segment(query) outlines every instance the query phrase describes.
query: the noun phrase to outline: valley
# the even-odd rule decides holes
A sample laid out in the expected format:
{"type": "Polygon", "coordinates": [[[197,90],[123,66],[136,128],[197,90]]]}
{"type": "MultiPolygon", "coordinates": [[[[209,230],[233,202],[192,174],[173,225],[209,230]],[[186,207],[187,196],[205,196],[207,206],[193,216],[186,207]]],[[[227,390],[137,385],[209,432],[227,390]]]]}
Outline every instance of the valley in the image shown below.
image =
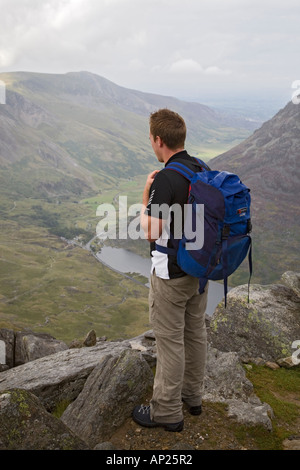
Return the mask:
{"type": "MultiPolygon", "coordinates": [[[[176,110],[186,118],[188,129],[187,149],[189,153],[204,159],[216,168],[237,172],[250,187],[253,200],[254,275],[252,281],[266,284],[277,281],[285,270],[299,270],[299,229],[297,217],[292,216],[298,211],[297,187],[299,176],[296,163],[299,159],[299,112],[296,106],[277,114],[275,132],[272,119],[259,129],[241,116],[223,115],[203,105],[183,102],[174,98],[148,94],[122,88],[96,75],[84,72],[61,75],[19,73],[0,74],[7,87],[7,103],[0,108],[0,328],[29,329],[48,333],[67,342],[83,337],[91,329],[95,329],[97,335],[115,339],[135,336],[148,329],[148,288],[103,266],[93,255],[100,247],[96,239],[91,244],[92,253],[66,241],[75,239],[83,245],[95,237],[98,222],[97,207],[104,203],[113,204],[118,212],[118,196],[128,196],[128,206],[140,202],[147,173],[158,167],[148,139],[148,116],[152,110],[165,106],[176,110]],[[283,185],[278,176],[288,161],[291,169],[284,172],[283,185]],[[286,133],[291,132],[291,141],[286,133]]],[[[106,245],[121,247],[145,257],[149,257],[149,247],[146,240],[105,240],[106,245]]],[[[248,282],[248,267],[246,259],[241,268],[229,278],[231,286],[248,282]]]]}

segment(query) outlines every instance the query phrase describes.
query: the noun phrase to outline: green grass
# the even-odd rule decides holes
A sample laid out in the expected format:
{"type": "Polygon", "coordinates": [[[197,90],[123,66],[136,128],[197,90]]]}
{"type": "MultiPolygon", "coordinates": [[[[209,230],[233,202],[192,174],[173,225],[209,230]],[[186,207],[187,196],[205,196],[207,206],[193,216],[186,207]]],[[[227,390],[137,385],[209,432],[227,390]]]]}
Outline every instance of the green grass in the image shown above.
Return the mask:
{"type": "Polygon", "coordinates": [[[55,236],[49,234],[44,227],[30,227],[22,228],[14,221],[2,221],[0,236],[0,326],[19,329],[28,328],[41,332],[47,332],[59,339],[69,342],[76,338],[81,338],[93,327],[98,336],[106,336],[110,339],[130,337],[148,329],[148,289],[125,278],[104,267],[88,252],[79,247],[70,246],[55,236]]]}
{"type": "Polygon", "coordinates": [[[282,449],[282,441],[292,435],[299,433],[300,417],[300,402],[299,398],[300,382],[300,368],[287,369],[283,368],[272,370],[265,366],[258,366],[253,364],[251,369],[246,369],[246,375],[253,384],[255,393],[262,401],[270,405],[274,413],[274,417],[272,420],[273,432],[268,432],[263,428],[259,426],[251,428],[241,426],[239,430],[239,437],[242,443],[249,434],[254,438],[259,449],[266,450],[278,450],[282,449]]]}
{"type": "MultiPolygon", "coordinates": [[[[115,189],[78,201],[73,197],[63,197],[39,199],[24,198],[13,200],[2,193],[1,198],[2,202],[0,226],[0,326],[17,329],[30,328],[36,331],[48,332],[57,338],[69,342],[76,338],[84,337],[88,330],[94,328],[98,336],[106,336],[110,339],[135,336],[148,329],[148,289],[106,268],[88,252],[79,247],[67,245],[58,235],[71,236],[78,235],[84,244],[96,234],[96,227],[99,219],[96,215],[97,206],[106,201],[112,202],[119,193],[128,195],[128,206],[139,201],[144,183],[144,178],[129,180],[125,178],[119,181],[115,189]]],[[[142,276],[133,275],[140,282],[146,281],[142,276]]]]}

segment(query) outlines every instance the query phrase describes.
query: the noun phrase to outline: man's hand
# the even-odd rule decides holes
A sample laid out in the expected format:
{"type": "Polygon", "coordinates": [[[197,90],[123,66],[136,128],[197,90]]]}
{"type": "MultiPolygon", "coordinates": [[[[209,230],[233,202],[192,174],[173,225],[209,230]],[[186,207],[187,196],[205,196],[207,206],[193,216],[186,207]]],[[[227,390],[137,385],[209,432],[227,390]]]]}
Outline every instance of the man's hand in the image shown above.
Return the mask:
{"type": "Polygon", "coordinates": [[[144,195],[145,195],[147,200],[144,201],[144,197],[143,200],[143,204],[147,205],[149,198],[149,194],[150,188],[155,178],[155,177],[159,171],[160,170],[155,170],[149,174],[147,178],[144,190],[144,195]]]}
{"type": "Polygon", "coordinates": [[[162,232],[163,226],[163,220],[159,219],[149,216],[145,212],[149,199],[149,195],[151,186],[159,170],[155,170],[148,175],[145,185],[143,195],[143,200],[140,219],[141,226],[144,231],[145,237],[149,242],[157,240],[160,236],[162,232]]]}

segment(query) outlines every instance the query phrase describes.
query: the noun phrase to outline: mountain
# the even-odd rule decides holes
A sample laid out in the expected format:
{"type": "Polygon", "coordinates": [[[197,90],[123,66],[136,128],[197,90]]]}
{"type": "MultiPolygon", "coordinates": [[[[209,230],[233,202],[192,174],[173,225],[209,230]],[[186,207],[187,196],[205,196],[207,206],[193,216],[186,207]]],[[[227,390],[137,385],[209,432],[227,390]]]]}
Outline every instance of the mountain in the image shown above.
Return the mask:
{"type": "Polygon", "coordinates": [[[300,219],[299,215],[300,185],[300,106],[290,102],[272,118],[266,122],[249,137],[244,141],[233,148],[210,161],[210,168],[237,173],[245,184],[251,188],[253,232],[255,264],[254,268],[262,281],[278,280],[285,269],[299,271],[299,231],[300,219]]]}
{"type": "Polygon", "coordinates": [[[255,126],[245,119],[237,119],[223,115],[201,104],[184,102],[174,98],[139,92],[121,87],[100,76],[87,72],[69,73],[62,75],[22,72],[0,73],[0,79],[6,84],[6,105],[0,105],[0,148],[1,188],[16,198],[25,196],[30,197],[52,197],[58,194],[80,194],[105,188],[114,183],[115,178],[147,173],[153,166],[154,161],[151,147],[148,143],[148,119],[150,112],[161,107],[168,107],[181,113],[187,121],[189,150],[195,154],[217,154],[246,138],[255,126]]]}
{"type": "MultiPolygon", "coordinates": [[[[299,271],[299,213],[298,209],[299,189],[299,117],[300,107],[291,103],[249,137],[256,127],[246,119],[227,116],[200,104],[181,101],[174,98],[139,92],[121,87],[97,75],[86,72],[71,73],[60,75],[19,72],[0,74],[0,80],[6,84],[6,104],[0,104],[0,327],[37,329],[54,334],[58,338],[67,332],[73,337],[80,336],[88,324],[97,330],[98,334],[116,338],[126,329],[138,333],[148,320],[148,304],[144,286],[122,278],[95,261],[88,251],[74,245],[68,245],[59,237],[70,238],[81,236],[84,243],[92,239],[98,222],[96,210],[99,204],[114,202],[119,194],[129,194],[130,205],[139,202],[144,182],[144,175],[158,166],[148,139],[148,119],[151,112],[162,107],[167,107],[180,113],[186,120],[188,129],[187,150],[206,159],[219,154],[209,164],[214,168],[237,172],[251,189],[252,200],[254,255],[254,279],[262,283],[277,281],[286,270],[299,271]]],[[[231,286],[247,281],[246,265],[231,277],[231,286]]],[[[145,240],[133,241],[135,249],[145,240]]]]}
{"type": "MultiPolygon", "coordinates": [[[[121,276],[97,262],[88,250],[80,248],[95,237],[98,222],[97,207],[103,203],[115,203],[119,194],[128,194],[130,205],[140,201],[146,173],[158,167],[148,137],[148,119],[151,112],[161,107],[173,108],[185,117],[188,127],[188,148],[191,153],[207,158],[228,149],[248,136],[253,129],[248,121],[228,117],[200,104],[184,102],[173,98],[139,92],[121,87],[99,76],[87,72],[71,73],[61,75],[18,72],[0,74],[0,79],[6,85],[6,103],[0,105],[0,327],[18,329],[27,328],[50,333],[58,337],[80,337],[88,328],[94,328],[101,337],[118,338],[124,334],[143,331],[148,323],[148,290],[143,283],[135,282],[121,276]],[[75,239],[73,245],[69,245],[64,239],[75,239]]],[[[144,243],[142,249],[149,250],[146,240],[136,240],[134,244],[135,249],[144,243]]]]}

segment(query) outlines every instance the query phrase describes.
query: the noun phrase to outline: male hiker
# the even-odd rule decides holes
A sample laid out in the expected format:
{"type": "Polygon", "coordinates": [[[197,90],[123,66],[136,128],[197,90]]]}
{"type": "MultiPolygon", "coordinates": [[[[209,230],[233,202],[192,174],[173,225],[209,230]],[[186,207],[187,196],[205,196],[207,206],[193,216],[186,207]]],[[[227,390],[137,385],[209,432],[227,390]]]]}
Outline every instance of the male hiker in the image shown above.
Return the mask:
{"type": "Polygon", "coordinates": [[[182,233],[184,208],[188,198],[189,181],[175,171],[166,171],[170,162],[181,162],[194,171],[201,171],[201,167],[185,150],[186,126],[182,117],[169,109],[162,109],[150,115],[150,142],[158,161],[164,163],[166,170],[153,172],[148,176],[143,193],[143,205],[141,213],[141,225],[151,246],[151,256],[152,262],[149,301],[150,320],[156,338],[157,352],[157,361],[152,398],[149,406],[139,405],[133,411],[133,419],[142,426],[149,427],[161,426],[168,431],[180,432],[183,428],[183,414],[182,407],[184,402],[192,415],[199,415],[201,411],[203,384],[207,345],[206,340],[205,312],[207,301],[207,286],[200,296],[199,291],[199,280],[182,272],[176,261],[176,255],[166,252],[158,251],[156,244],[168,248],[176,248],[176,238],[174,234],[178,229],[174,214],[168,229],[167,221],[169,214],[165,209],[174,205],[182,207],[181,228],[182,233]],[[159,211],[158,207],[165,208],[159,211]]]}

